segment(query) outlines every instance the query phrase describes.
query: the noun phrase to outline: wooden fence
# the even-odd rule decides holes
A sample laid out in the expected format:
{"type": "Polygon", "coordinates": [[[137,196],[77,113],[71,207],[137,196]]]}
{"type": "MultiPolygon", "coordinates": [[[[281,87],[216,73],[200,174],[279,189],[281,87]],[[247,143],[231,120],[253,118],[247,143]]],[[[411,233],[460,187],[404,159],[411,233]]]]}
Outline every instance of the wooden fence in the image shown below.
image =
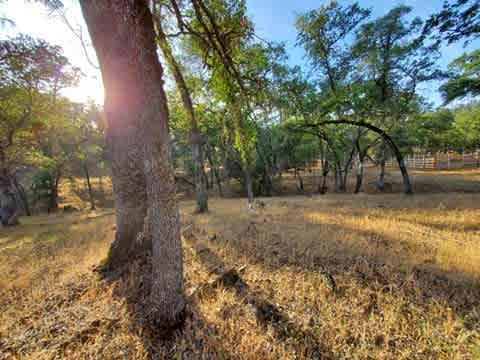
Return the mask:
{"type": "MultiPolygon", "coordinates": [[[[430,153],[428,152],[416,152],[405,157],[405,162],[408,168],[417,169],[452,169],[475,168],[480,168],[480,149],[469,152],[464,152],[460,153],[451,151],[447,152],[430,153]]],[[[395,159],[391,159],[386,162],[386,167],[398,167],[397,163],[395,159]]]]}

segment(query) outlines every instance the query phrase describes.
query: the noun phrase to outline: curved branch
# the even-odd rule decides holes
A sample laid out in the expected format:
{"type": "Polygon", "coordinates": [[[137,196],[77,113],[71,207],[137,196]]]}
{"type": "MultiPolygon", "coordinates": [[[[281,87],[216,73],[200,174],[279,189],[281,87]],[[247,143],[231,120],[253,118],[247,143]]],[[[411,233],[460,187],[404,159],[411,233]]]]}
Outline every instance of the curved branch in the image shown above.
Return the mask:
{"type": "Polygon", "coordinates": [[[378,127],[369,123],[363,121],[343,119],[336,120],[325,120],[320,122],[314,123],[308,123],[302,124],[303,127],[312,128],[316,128],[321,127],[325,125],[349,125],[367,128],[381,136],[382,138],[388,145],[394,154],[398,163],[400,170],[402,174],[404,186],[404,192],[407,194],[412,194],[413,192],[408,173],[407,169],[404,162],[403,156],[400,150],[391,137],[385,131],[378,127]]]}

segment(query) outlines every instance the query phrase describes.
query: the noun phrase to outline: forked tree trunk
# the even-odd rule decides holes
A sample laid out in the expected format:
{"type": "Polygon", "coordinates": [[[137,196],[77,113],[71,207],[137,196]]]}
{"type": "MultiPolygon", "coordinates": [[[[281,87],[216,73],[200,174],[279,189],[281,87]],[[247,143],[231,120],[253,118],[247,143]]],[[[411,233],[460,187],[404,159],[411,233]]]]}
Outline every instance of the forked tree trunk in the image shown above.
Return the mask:
{"type": "Polygon", "coordinates": [[[111,260],[127,259],[137,233],[143,230],[144,218],[148,208],[147,227],[151,234],[153,272],[149,312],[150,320],[160,328],[169,331],[183,320],[185,305],[183,290],[183,262],[180,238],[179,217],[175,194],[174,172],[169,163],[168,111],[163,85],[163,72],[156,53],[152,16],[145,0],[81,0],[80,4],[99,60],[105,89],[105,112],[109,123],[107,136],[111,153],[113,178],[116,205],[117,233],[109,255],[111,260]]]}

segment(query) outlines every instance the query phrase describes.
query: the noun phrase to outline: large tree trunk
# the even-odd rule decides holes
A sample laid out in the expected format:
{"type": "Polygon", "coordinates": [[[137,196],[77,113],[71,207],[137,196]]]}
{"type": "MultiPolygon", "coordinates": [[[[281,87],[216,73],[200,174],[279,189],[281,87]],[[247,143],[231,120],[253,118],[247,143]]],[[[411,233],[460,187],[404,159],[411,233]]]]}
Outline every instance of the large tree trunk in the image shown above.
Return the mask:
{"type": "Polygon", "coordinates": [[[109,255],[111,260],[127,259],[136,235],[143,230],[143,222],[148,208],[147,227],[151,236],[153,273],[149,312],[151,320],[160,328],[168,330],[180,323],[184,315],[185,303],[183,291],[183,262],[180,238],[179,217],[175,194],[174,174],[169,162],[168,113],[165,94],[163,90],[163,70],[157,58],[152,16],[145,0],[81,0],[81,6],[100,64],[105,90],[105,112],[109,123],[108,130],[109,147],[111,151],[113,179],[116,205],[117,233],[109,255]]]}

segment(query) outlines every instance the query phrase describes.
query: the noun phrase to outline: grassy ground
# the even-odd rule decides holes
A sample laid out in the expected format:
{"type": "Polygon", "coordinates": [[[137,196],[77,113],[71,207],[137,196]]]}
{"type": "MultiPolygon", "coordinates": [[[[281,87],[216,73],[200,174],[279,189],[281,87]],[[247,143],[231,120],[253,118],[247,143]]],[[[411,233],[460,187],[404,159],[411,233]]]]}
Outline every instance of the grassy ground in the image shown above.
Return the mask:
{"type": "MultiPolygon", "coordinates": [[[[401,194],[332,194],[324,196],[296,196],[262,199],[266,207],[247,212],[245,199],[215,199],[210,202],[211,213],[193,216],[193,202],[184,200],[181,204],[186,286],[190,313],[183,330],[168,341],[160,341],[154,330],[144,324],[137,311],[142,264],[135,262],[124,277],[105,277],[92,270],[105,256],[114,232],[113,210],[23,218],[21,227],[0,230],[0,358],[69,359],[105,358],[110,359],[303,359],[480,359],[480,195],[454,192],[405,196],[401,194]],[[333,277],[337,291],[329,288],[325,273],[333,277]]],[[[462,176],[470,182],[471,172],[445,176],[462,176]]],[[[448,184],[441,173],[435,176],[437,182],[448,184]]]]}

